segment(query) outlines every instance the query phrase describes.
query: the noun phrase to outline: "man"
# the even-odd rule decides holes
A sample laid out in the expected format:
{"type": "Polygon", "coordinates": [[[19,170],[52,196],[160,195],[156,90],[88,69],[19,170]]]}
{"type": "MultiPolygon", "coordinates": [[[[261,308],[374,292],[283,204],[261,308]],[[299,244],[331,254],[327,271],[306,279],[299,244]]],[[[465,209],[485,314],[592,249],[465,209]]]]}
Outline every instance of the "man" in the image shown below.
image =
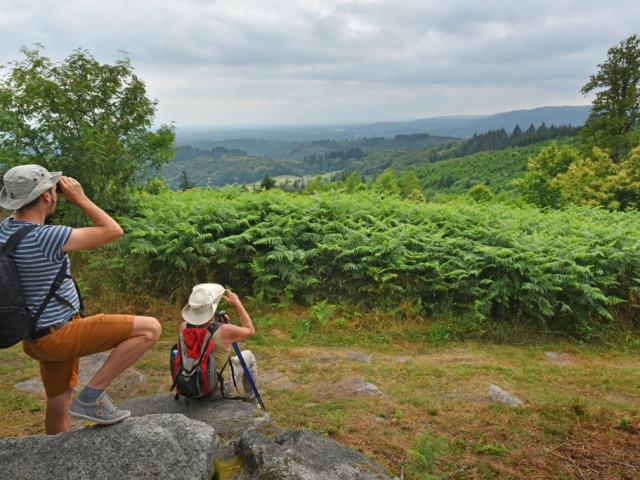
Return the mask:
{"type": "MultiPolygon", "coordinates": [[[[224,371],[225,379],[225,395],[234,396],[233,385],[242,385],[244,396],[249,399],[255,400],[255,395],[241,365],[239,358],[235,356],[231,357],[232,344],[249,339],[255,335],[255,329],[250,317],[237,294],[217,284],[207,283],[194,286],[187,304],[182,310],[182,316],[185,321],[181,325],[181,331],[190,326],[209,326],[215,322],[215,313],[219,302],[223,299],[231,306],[235,308],[240,320],[240,327],[229,323],[224,323],[218,327],[213,335],[215,362],[219,374],[228,361],[232,364],[233,374],[232,380],[227,367],[224,371]]],[[[254,354],[249,350],[243,350],[241,354],[255,385],[258,385],[257,363],[254,354]]],[[[214,398],[218,396],[218,392],[214,392],[214,398]]]]}
{"type": "Polygon", "coordinates": [[[70,430],[70,415],[102,424],[116,423],[130,416],[130,412],[116,409],[105,391],[108,385],[147,351],[160,336],[161,326],[156,318],[142,316],[99,314],[84,318],[79,317],[80,298],[70,273],[68,252],[94,248],[120,238],[124,233],[118,223],[86,196],[79,182],[58,172],[49,172],[39,165],[25,165],[11,168],[3,177],[4,187],[0,193],[0,207],[13,211],[12,216],[0,223],[0,244],[25,225],[38,225],[25,236],[12,255],[17,267],[27,307],[32,314],[40,307],[63,263],[67,261],[67,276],[38,319],[33,336],[23,342],[24,352],[40,362],[40,370],[47,397],[45,423],[46,434],[54,434],[70,430]],[[82,210],[95,226],[83,228],[75,228],[59,225],[45,225],[45,220],[56,211],[58,192],[68,201],[82,210]],[[72,390],[78,385],[79,357],[113,349],[112,353],[76,399],[71,403],[72,390]]]}

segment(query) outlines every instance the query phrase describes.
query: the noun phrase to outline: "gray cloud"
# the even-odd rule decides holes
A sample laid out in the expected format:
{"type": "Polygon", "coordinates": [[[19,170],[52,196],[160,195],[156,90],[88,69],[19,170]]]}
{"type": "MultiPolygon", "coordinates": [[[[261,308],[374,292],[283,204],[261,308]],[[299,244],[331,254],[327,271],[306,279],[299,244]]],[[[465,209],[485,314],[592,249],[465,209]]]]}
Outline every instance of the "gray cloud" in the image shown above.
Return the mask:
{"type": "Polygon", "coordinates": [[[150,94],[159,100],[158,119],[164,122],[174,120],[181,124],[272,123],[350,121],[369,121],[448,114],[484,113],[549,104],[577,104],[587,102],[578,91],[605,58],[607,49],[639,29],[640,7],[636,1],[618,1],[614,7],[600,1],[548,0],[518,4],[506,1],[360,0],[216,0],[112,0],[108,2],[35,0],[22,6],[12,1],[0,0],[0,64],[19,58],[19,46],[42,42],[48,55],[59,61],[77,47],[86,48],[102,61],[112,61],[128,51],[140,76],[147,82],[150,94]]]}

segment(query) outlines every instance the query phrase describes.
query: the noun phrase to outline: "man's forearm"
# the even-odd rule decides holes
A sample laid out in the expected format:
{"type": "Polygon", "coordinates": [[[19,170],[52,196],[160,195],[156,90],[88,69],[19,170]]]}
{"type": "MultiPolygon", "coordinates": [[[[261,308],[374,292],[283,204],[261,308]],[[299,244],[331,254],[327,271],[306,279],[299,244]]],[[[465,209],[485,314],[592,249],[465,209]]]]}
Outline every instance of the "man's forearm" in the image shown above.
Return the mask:
{"type": "Polygon", "coordinates": [[[86,195],[84,198],[78,201],[76,205],[86,214],[94,225],[98,227],[104,227],[116,229],[121,229],[120,225],[108,214],[89,199],[86,195]]]}

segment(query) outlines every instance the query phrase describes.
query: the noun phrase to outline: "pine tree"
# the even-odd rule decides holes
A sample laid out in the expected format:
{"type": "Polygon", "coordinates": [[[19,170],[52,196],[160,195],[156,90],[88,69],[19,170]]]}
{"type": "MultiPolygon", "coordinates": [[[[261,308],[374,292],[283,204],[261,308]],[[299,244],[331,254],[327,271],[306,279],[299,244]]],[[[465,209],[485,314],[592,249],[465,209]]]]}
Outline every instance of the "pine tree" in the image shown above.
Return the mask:
{"type": "Polygon", "coordinates": [[[179,186],[180,190],[185,191],[194,187],[194,185],[190,180],[185,169],[183,169],[180,176],[179,181],[179,186]]]}

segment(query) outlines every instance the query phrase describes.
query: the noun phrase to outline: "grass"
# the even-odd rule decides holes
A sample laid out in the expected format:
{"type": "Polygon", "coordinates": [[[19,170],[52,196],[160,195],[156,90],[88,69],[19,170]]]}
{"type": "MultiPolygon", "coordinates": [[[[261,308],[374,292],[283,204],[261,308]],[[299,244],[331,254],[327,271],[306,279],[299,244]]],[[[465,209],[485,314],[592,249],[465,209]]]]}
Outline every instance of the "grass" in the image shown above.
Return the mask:
{"type": "MultiPolygon", "coordinates": [[[[549,338],[527,339],[527,344],[463,341],[443,341],[429,336],[433,323],[417,317],[398,320],[382,314],[351,314],[338,308],[334,312],[306,310],[292,305],[287,309],[249,307],[261,336],[245,345],[255,352],[262,377],[261,394],[274,420],[284,428],[308,428],[323,433],[374,458],[396,476],[403,472],[407,479],[458,478],[584,478],[603,479],[636,478],[640,472],[640,352],[627,342],[617,345],[582,345],[549,338]],[[526,407],[515,409],[488,401],[488,384],[495,383],[523,400],[526,407]],[[364,395],[354,393],[354,384],[369,382],[379,387],[380,394],[364,395]],[[548,351],[563,352],[568,363],[561,367],[544,355],[548,351]],[[309,327],[299,331],[301,319],[311,320],[309,327]]],[[[17,347],[0,351],[0,437],[29,435],[43,432],[44,400],[36,395],[16,391],[14,384],[38,375],[38,366],[17,347]]],[[[161,340],[135,366],[147,376],[148,382],[134,391],[115,388],[109,391],[116,400],[168,392],[167,355],[176,337],[180,307],[162,302],[144,300],[145,313],[159,317],[164,325],[161,340]]],[[[109,299],[110,311],[137,311],[136,305],[118,297],[109,299]]]]}

